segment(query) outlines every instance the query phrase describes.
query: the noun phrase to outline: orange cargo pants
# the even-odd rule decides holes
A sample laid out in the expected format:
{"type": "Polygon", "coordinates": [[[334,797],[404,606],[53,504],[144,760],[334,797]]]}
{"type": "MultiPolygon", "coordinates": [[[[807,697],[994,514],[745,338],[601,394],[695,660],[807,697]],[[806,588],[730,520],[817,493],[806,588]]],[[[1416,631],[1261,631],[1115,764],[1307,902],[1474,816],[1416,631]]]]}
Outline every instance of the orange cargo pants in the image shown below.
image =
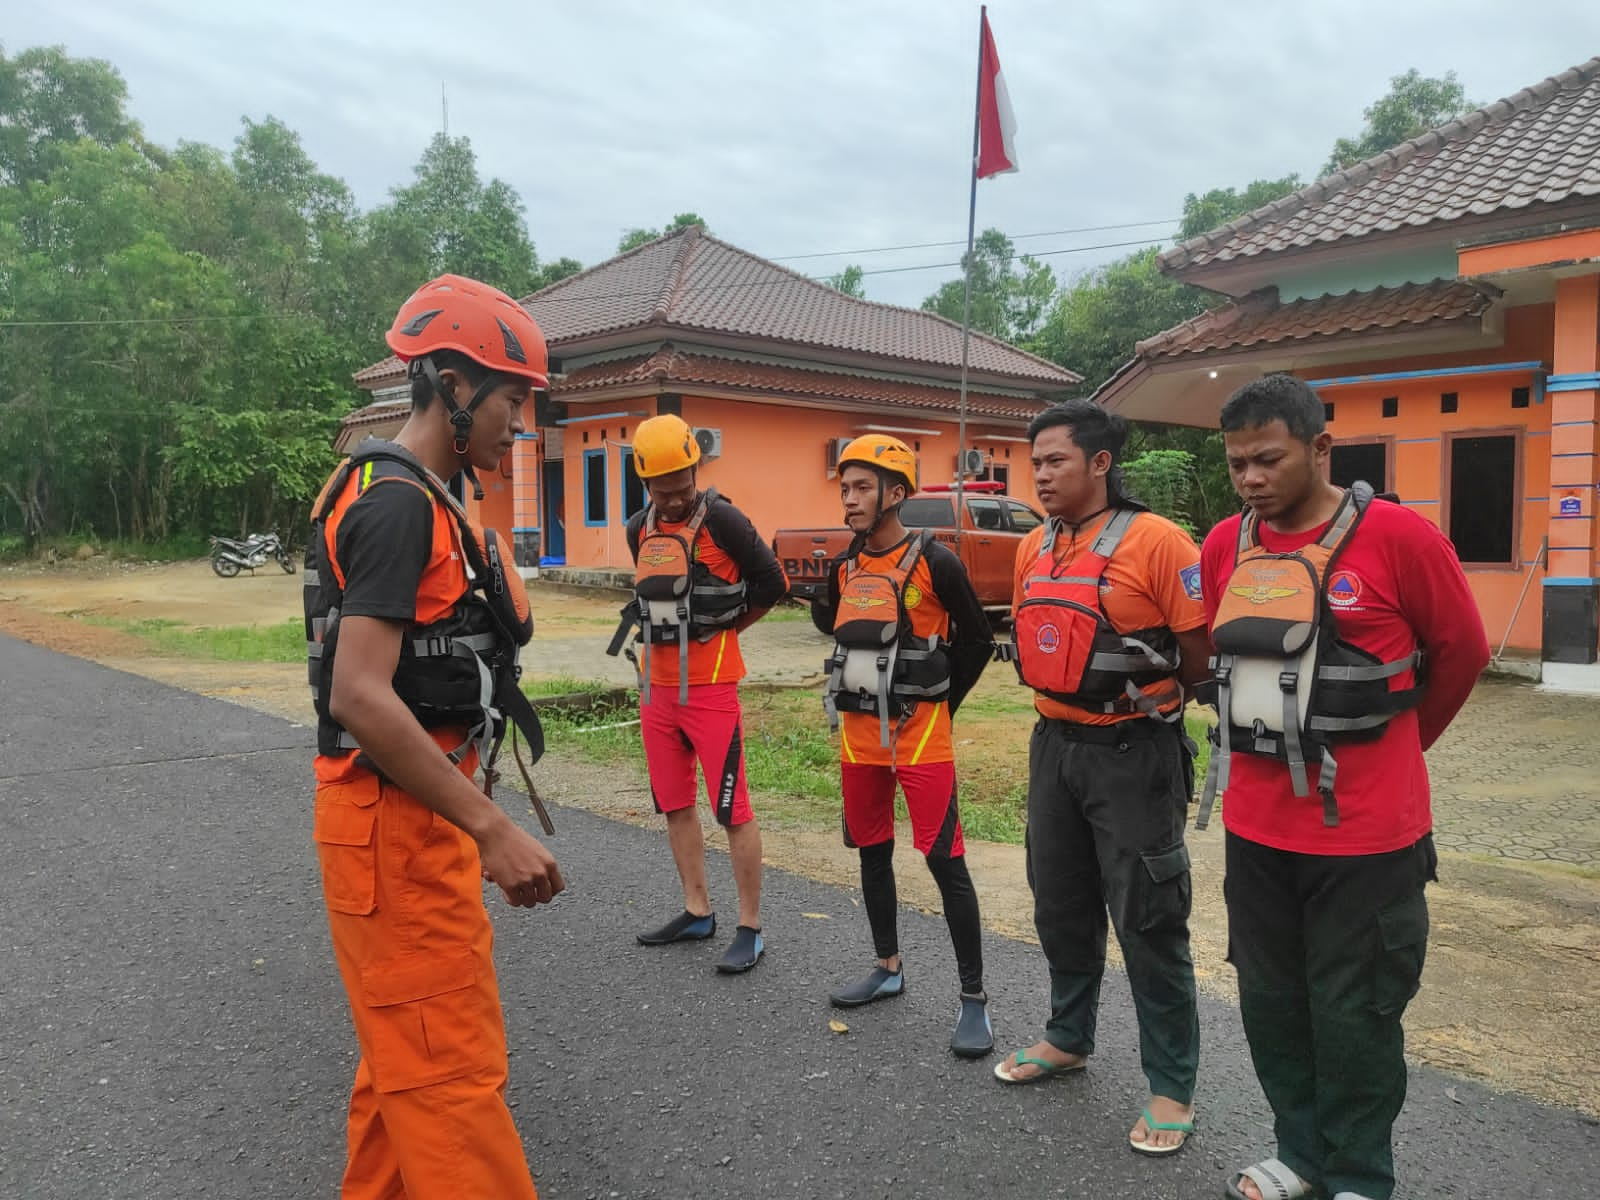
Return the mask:
{"type": "Polygon", "coordinates": [[[340,1196],[348,1200],[535,1200],[537,1196],[517,1129],[504,1100],[508,1066],[504,1025],[492,955],[493,934],[483,900],[479,855],[472,839],[404,791],[369,776],[317,786],[314,831],[335,954],[346,990],[361,1053],[349,1106],[348,1152],[340,1196]]]}

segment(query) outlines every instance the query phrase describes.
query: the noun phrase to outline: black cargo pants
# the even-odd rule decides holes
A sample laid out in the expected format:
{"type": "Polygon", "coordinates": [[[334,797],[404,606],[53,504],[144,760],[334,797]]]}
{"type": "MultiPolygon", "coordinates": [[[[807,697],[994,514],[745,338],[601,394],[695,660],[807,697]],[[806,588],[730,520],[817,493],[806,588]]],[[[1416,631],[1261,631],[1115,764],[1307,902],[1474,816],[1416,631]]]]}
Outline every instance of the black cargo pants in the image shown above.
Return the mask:
{"type": "Polygon", "coordinates": [[[1186,1104],[1192,1102],[1199,1055],[1198,1013],[1188,927],[1191,899],[1190,860],[1183,836],[1192,789],[1192,767],[1178,727],[1142,717],[1112,726],[1091,726],[1041,717],[1031,737],[1026,869],[1035,900],[1035,924],[1050,970],[1050,1015],[1044,1039],[1065,1053],[1088,1055],[1093,1051],[1099,995],[1104,971],[1108,913],[1122,949],[1138,1019],[1142,1065],[1152,1093],[1186,1104]]]}
{"type": "Polygon", "coordinates": [[[1401,1016],[1420,984],[1429,926],[1424,884],[1436,878],[1437,858],[1431,835],[1402,850],[1375,855],[1321,856],[1277,850],[1229,833],[1226,838],[1225,890],[1229,923],[1229,957],[1238,972],[1241,1014],[1256,1073],[1274,1113],[1278,1159],[1332,1196],[1346,1191],[1375,1200],[1387,1200],[1395,1191],[1391,1131],[1408,1089],[1401,1016]]]}

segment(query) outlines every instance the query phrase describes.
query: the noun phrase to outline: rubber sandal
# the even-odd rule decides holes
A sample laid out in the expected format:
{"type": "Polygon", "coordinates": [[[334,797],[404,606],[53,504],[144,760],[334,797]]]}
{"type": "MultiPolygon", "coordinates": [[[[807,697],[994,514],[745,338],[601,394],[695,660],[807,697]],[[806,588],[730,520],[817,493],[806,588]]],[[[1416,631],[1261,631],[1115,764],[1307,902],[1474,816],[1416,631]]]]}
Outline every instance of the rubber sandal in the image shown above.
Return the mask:
{"type": "Polygon", "coordinates": [[[642,932],[636,935],[638,943],[644,945],[665,945],[680,941],[706,940],[714,935],[716,927],[715,913],[699,916],[685,911],[658,929],[642,932]]]}
{"type": "Polygon", "coordinates": [[[736,934],[728,949],[715,966],[719,973],[736,974],[747,972],[756,965],[764,952],[764,943],[760,930],[740,924],[736,929],[736,934]]]}
{"type": "Polygon", "coordinates": [[[1236,1184],[1246,1178],[1256,1184],[1263,1200],[1301,1200],[1315,1195],[1315,1190],[1284,1163],[1273,1157],[1240,1170],[1225,1186],[1224,1194],[1227,1200],[1249,1200],[1236,1184]]]}
{"type": "Polygon", "coordinates": [[[1176,1144],[1169,1146],[1149,1146],[1146,1141],[1135,1140],[1130,1131],[1129,1142],[1130,1148],[1136,1153],[1156,1157],[1170,1155],[1182,1150],[1186,1145],[1189,1137],[1194,1131],[1194,1118],[1180,1122],[1157,1122],[1153,1118],[1148,1107],[1142,1111],[1142,1116],[1147,1132],[1166,1131],[1180,1132],[1184,1135],[1176,1144]]]}
{"type": "Polygon", "coordinates": [[[1083,1070],[1087,1060],[1069,1065],[1052,1063],[1048,1060],[1027,1054],[1025,1050],[1019,1050],[995,1065],[994,1076],[1002,1082],[1013,1085],[1024,1085],[1038,1082],[1056,1075],[1083,1070]],[[1009,1070],[1026,1065],[1038,1068],[1038,1073],[1024,1078],[1017,1078],[1009,1074],[1009,1070]]]}

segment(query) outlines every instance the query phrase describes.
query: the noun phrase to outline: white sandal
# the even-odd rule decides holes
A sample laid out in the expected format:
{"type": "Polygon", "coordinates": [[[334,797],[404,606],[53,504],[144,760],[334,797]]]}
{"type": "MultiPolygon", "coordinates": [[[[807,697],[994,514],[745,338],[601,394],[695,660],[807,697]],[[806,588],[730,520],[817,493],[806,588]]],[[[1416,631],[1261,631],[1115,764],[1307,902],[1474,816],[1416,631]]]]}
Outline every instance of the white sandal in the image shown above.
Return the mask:
{"type": "Polygon", "coordinates": [[[1249,1200],[1236,1184],[1246,1178],[1254,1182],[1263,1200],[1299,1200],[1315,1195],[1312,1187],[1285,1164],[1273,1157],[1240,1170],[1227,1184],[1225,1194],[1228,1200],[1249,1200]]]}

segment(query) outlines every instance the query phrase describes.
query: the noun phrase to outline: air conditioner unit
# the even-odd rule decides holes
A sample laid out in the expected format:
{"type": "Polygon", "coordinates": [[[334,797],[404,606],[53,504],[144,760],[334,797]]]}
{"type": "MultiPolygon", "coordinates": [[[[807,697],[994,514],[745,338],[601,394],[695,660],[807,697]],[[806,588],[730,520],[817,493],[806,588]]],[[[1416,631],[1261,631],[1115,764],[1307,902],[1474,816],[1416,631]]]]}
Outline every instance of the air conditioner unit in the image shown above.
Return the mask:
{"type": "Polygon", "coordinates": [[[965,476],[978,476],[985,473],[987,466],[987,457],[981,449],[970,448],[961,452],[957,457],[956,467],[958,475],[965,476]]]}
{"type": "Polygon", "coordinates": [[[715,428],[698,427],[693,429],[693,435],[700,450],[702,459],[712,459],[720,456],[722,452],[722,430],[715,428]]]}
{"type": "Polygon", "coordinates": [[[827,455],[826,462],[826,467],[829,472],[837,472],[839,461],[846,448],[856,439],[849,437],[837,437],[830,440],[826,446],[827,455]]]}

